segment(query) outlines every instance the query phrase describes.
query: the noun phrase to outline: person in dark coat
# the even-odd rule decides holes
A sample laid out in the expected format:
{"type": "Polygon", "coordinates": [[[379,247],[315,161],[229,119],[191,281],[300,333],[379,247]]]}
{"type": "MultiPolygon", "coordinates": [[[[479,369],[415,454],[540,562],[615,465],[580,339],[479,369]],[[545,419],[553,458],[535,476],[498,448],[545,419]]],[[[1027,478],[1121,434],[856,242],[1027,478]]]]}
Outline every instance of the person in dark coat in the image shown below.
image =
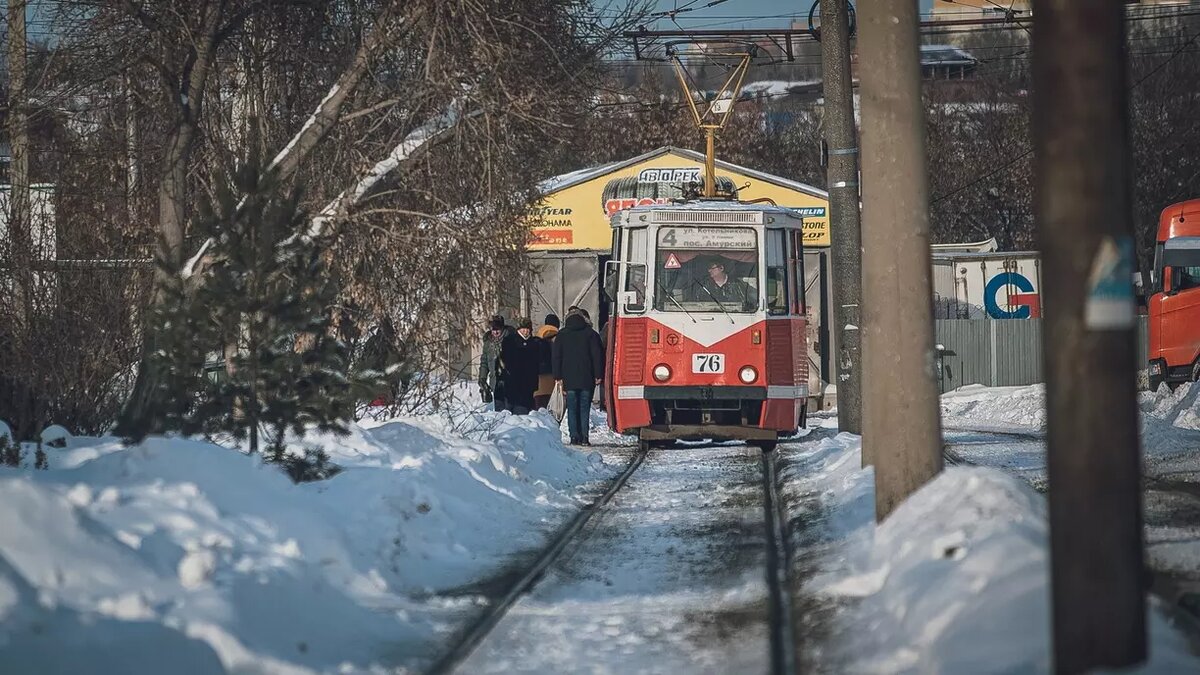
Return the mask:
{"type": "Polygon", "coordinates": [[[506,409],[507,405],[500,379],[498,368],[501,346],[503,339],[514,332],[512,328],[507,325],[503,317],[499,315],[495,315],[490,319],[489,330],[482,335],[482,348],[479,365],[479,378],[478,382],[482,400],[486,403],[495,402],[494,408],[498,411],[506,409]]]}
{"type": "Polygon", "coordinates": [[[524,415],[534,409],[534,393],[538,385],[538,374],[544,341],[532,335],[532,321],[527,318],[521,318],[518,322],[516,332],[505,337],[502,341],[500,355],[500,373],[509,410],[515,414],[524,415]]]}
{"type": "Polygon", "coordinates": [[[552,367],[555,380],[561,383],[564,388],[570,443],[580,445],[589,445],[590,409],[595,387],[601,383],[603,376],[603,352],[599,335],[592,329],[582,314],[577,312],[568,315],[561,330],[557,334],[552,349],[552,367]]]}

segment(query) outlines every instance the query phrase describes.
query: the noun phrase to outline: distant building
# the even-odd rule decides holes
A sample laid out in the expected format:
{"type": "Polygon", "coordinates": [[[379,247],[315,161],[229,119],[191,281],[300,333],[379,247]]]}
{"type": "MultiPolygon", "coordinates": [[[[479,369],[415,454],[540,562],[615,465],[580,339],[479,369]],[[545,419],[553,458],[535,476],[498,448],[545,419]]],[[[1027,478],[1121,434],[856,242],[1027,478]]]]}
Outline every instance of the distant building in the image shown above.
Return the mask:
{"type": "Polygon", "coordinates": [[[931,19],[935,21],[968,20],[986,18],[1003,18],[1010,12],[1017,16],[1027,15],[1031,9],[1032,2],[1028,0],[1003,0],[996,2],[989,0],[934,0],[932,6],[931,19]]]}
{"type": "Polygon", "coordinates": [[[924,79],[964,79],[973,74],[979,61],[966,50],[950,45],[932,44],[920,46],[920,56],[922,75],[924,79]]]}
{"type": "MultiPolygon", "coordinates": [[[[933,0],[930,18],[935,21],[969,20],[990,18],[995,19],[1003,19],[1008,16],[1017,17],[1029,17],[1036,4],[1031,0],[933,0]]],[[[1124,4],[1134,6],[1160,6],[1200,4],[1197,0],[1124,0],[1124,4]]]]}

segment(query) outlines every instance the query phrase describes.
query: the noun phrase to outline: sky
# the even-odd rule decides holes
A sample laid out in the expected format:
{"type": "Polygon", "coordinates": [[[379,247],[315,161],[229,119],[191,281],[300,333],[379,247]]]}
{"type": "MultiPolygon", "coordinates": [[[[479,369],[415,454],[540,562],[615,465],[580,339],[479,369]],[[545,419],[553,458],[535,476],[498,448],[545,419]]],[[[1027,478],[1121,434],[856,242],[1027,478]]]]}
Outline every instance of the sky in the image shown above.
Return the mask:
{"type": "MultiPolygon", "coordinates": [[[[736,29],[741,28],[780,27],[788,25],[792,16],[806,21],[813,0],[727,0],[716,6],[703,8],[712,0],[656,0],[659,11],[669,11],[678,7],[686,7],[693,10],[678,15],[677,20],[685,28],[699,27],[736,29]]],[[[929,11],[933,0],[920,0],[920,8],[923,13],[929,11]]],[[[676,27],[668,21],[664,20],[655,26],[661,30],[676,27]]],[[[857,0],[856,5],[864,0],[857,0]]]]}

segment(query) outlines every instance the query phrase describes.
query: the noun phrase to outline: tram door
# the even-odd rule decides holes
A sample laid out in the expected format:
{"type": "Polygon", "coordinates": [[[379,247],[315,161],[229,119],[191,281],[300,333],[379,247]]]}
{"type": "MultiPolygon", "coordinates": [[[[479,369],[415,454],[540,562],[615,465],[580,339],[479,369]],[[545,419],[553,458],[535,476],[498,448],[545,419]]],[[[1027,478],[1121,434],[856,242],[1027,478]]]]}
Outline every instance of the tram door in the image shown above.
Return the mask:
{"type": "Polygon", "coordinates": [[[833,351],[834,346],[829,328],[832,320],[828,301],[831,292],[828,273],[828,249],[806,249],[804,254],[805,270],[804,290],[807,313],[807,334],[809,361],[809,387],[810,397],[821,396],[834,370],[833,351]]]}

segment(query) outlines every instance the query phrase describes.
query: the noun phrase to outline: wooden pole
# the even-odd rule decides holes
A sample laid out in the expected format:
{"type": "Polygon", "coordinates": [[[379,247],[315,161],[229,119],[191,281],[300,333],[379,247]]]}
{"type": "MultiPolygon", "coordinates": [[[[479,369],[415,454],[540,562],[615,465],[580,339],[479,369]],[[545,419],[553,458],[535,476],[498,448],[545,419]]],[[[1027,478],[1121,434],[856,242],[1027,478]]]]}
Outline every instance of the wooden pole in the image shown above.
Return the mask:
{"type": "Polygon", "coordinates": [[[827,180],[829,196],[831,241],[833,313],[833,335],[837,335],[834,377],[829,377],[837,388],[838,430],[858,434],[862,434],[862,373],[861,350],[862,251],[859,203],[859,150],[852,98],[847,0],[821,0],[821,33],[824,110],[823,120],[828,154],[827,180]]]}
{"type": "Polygon", "coordinates": [[[1047,0],[1038,4],[1033,32],[1035,212],[1044,272],[1044,361],[1046,365],[1049,495],[1054,653],[1056,671],[1066,673],[1129,667],[1145,660],[1146,640],[1139,443],[1134,371],[1133,243],[1128,168],[1130,163],[1123,3],[1047,0]]]}
{"type": "Polygon", "coordinates": [[[863,389],[863,462],[875,465],[876,513],[880,520],[942,469],[941,438],[938,392],[934,371],[935,362],[924,121],[918,51],[917,0],[874,0],[859,5],[859,50],[861,62],[863,214],[863,329],[864,380],[871,385],[863,389]]]}

